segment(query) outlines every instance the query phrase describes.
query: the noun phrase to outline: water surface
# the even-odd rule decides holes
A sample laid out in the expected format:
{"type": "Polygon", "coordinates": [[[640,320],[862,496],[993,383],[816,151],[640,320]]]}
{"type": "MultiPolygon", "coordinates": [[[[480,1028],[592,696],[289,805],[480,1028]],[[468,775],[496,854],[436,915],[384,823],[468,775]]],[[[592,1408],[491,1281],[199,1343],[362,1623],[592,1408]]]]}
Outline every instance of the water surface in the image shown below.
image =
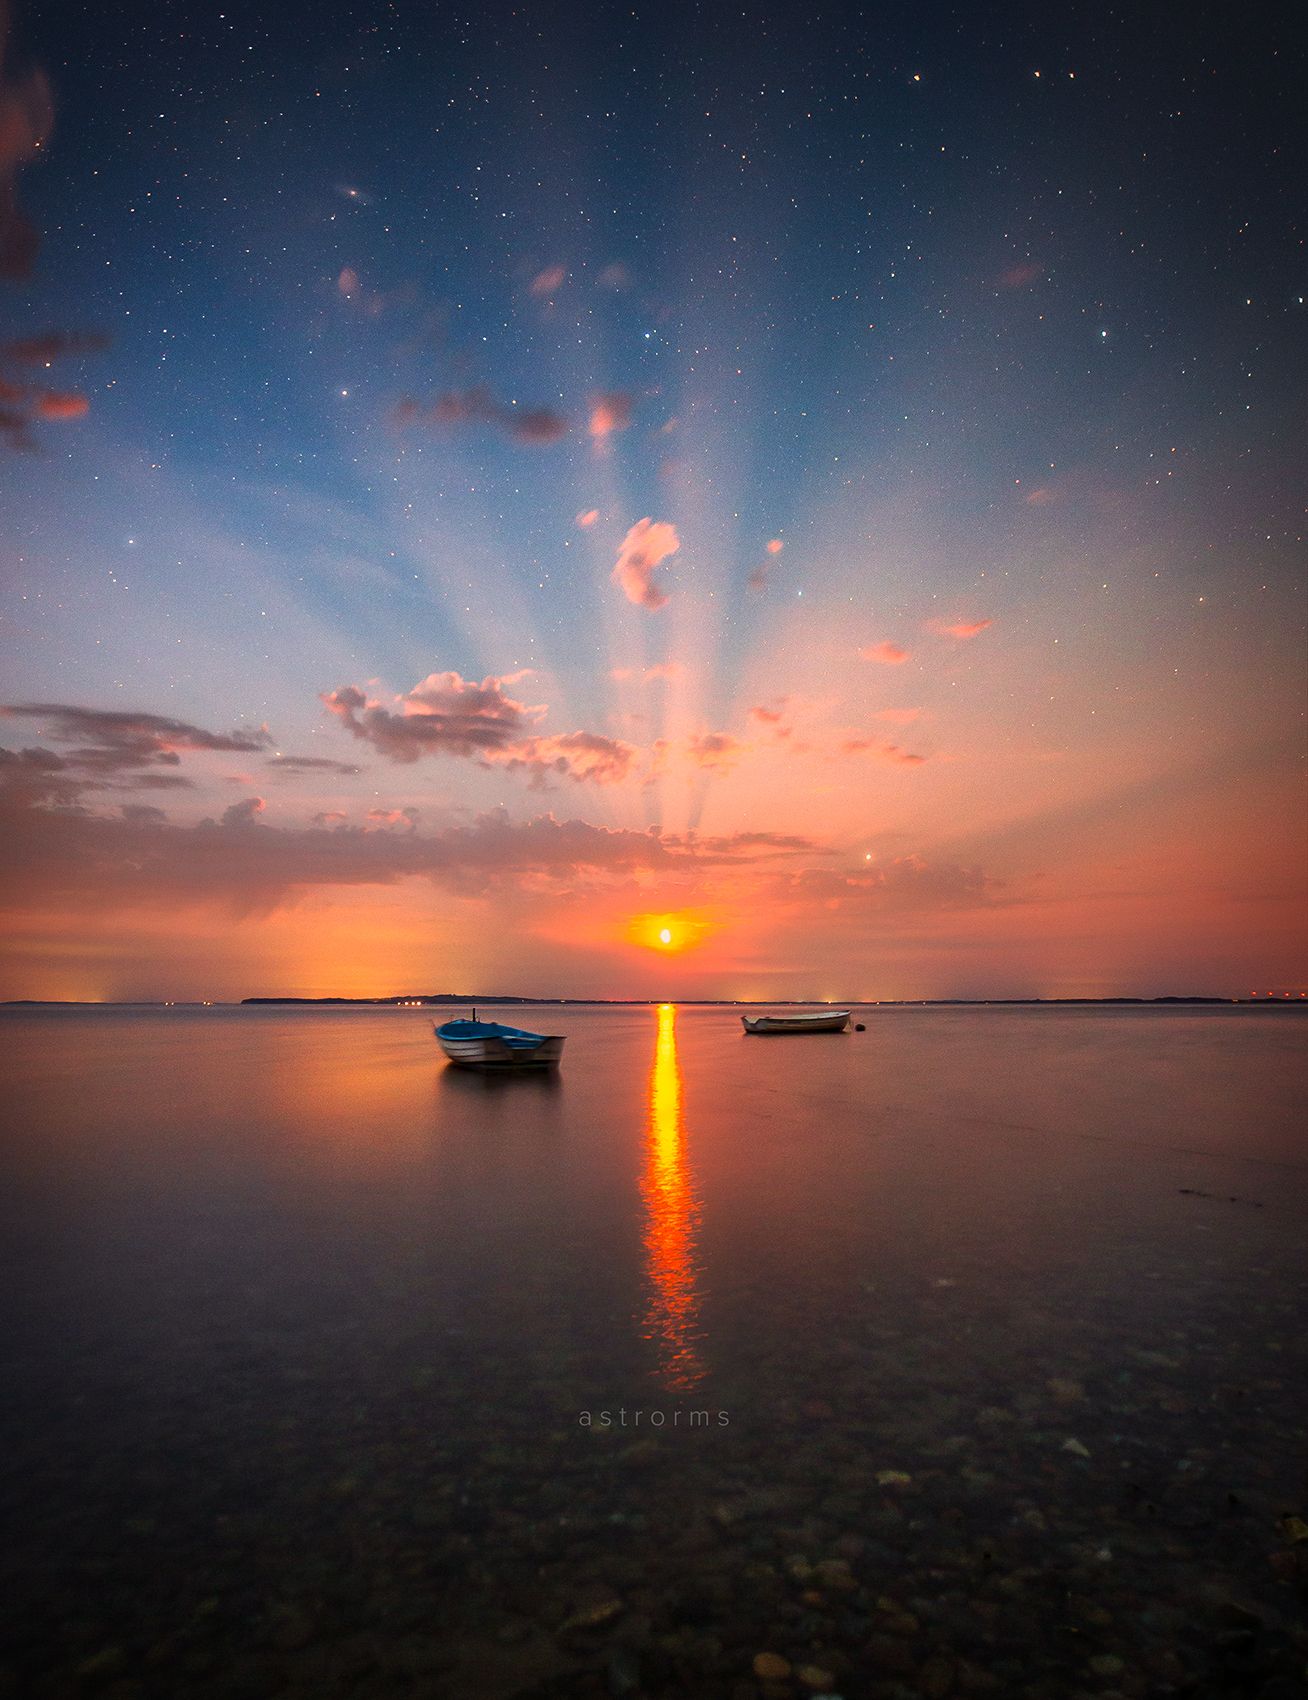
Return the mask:
{"type": "Polygon", "coordinates": [[[1305,1544],[1293,1540],[1305,1507],[1305,1025],[1298,1012],[1242,1009],[868,1009],[864,1034],[747,1039],[729,1008],[501,1010],[501,1018],[569,1035],[558,1078],[489,1080],[444,1068],[421,1010],[5,1010],[0,1020],[8,1121],[3,1161],[6,1594],[19,1628],[0,1694],[154,1696],[842,1695],[1280,1693],[1300,1676],[1305,1544]],[[759,1654],[787,1662],[790,1676],[757,1678],[759,1654]]]}

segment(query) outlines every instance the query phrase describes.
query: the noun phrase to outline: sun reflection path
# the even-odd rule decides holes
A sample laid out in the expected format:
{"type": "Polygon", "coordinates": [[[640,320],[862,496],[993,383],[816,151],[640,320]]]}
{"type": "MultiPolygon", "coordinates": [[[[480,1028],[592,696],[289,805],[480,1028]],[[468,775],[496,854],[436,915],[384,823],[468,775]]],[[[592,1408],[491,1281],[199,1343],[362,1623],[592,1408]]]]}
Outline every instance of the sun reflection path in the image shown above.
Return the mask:
{"type": "Polygon", "coordinates": [[[656,1050],[649,1081],[649,1113],[641,1188],[646,1211],[645,1246],[649,1294],[643,1320],[643,1337],[656,1343],[661,1377],[670,1390],[687,1393],[698,1385],[706,1372],[695,1345],[698,1306],[696,1237],[700,1208],[686,1164],[683,1131],[682,1082],[677,1050],[675,1005],[665,1003],[658,1008],[656,1050]]]}

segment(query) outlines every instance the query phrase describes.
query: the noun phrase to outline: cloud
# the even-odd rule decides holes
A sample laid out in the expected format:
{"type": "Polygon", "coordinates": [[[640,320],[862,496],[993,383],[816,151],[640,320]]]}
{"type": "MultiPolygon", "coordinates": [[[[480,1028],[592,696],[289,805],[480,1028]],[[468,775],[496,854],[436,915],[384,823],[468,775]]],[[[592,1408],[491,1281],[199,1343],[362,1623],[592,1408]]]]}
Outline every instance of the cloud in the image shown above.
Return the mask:
{"type": "Polygon", "coordinates": [[[774,538],[768,541],[765,546],[768,553],[775,556],[781,552],[784,548],[783,540],[774,538]]]}
{"type": "Polygon", "coordinates": [[[17,184],[19,169],[38,155],[52,131],[54,114],[51,88],[43,72],[33,69],[16,76],[8,73],[5,66],[9,20],[7,5],[0,4],[0,277],[21,281],[31,276],[40,242],[38,231],[19,206],[17,184]]]}
{"type": "Polygon", "coordinates": [[[886,911],[909,912],[981,907],[993,901],[997,884],[978,867],[950,863],[930,864],[917,855],[906,855],[854,874],[825,869],[807,869],[778,876],[773,892],[779,901],[811,909],[815,907],[846,913],[886,911]]]}
{"type": "Polygon", "coordinates": [[[598,396],[593,402],[590,413],[588,426],[589,436],[602,448],[612,434],[626,429],[632,421],[632,403],[629,395],[618,392],[611,392],[598,396]]]}
{"type": "Polygon", "coordinates": [[[48,366],[61,357],[102,351],[109,346],[110,338],[98,333],[51,330],[34,336],[15,339],[0,345],[0,358],[21,365],[48,366]]]}
{"type": "Polygon", "coordinates": [[[726,863],[767,860],[798,855],[825,855],[831,853],[810,839],[798,836],[756,831],[738,833],[726,836],[705,836],[692,832],[682,835],[664,835],[662,842],[670,849],[683,849],[693,852],[696,856],[726,863]]]}
{"type": "Polygon", "coordinates": [[[56,391],[30,381],[25,368],[49,365],[65,354],[104,346],[107,339],[87,333],[48,332],[29,338],[19,338],[0,346],[0,433],[13,449],[34,453],[38,445],[29,427],[34,423],[79,420],[90,411],[88,396],[78,391],[56,391]],[[7,364],[10,369],[8,376],[3,369],[7,364]]]}
{"type": "Polygon", "coordinates": [[[342,776],[355,776],[362,772],[361,767],[333,759],[313,756],[275,755],[267,759],[265,766],[287,773],[298,773],[319,771],[342,776]]]}
{"type": "Polygon", "coordinates": [[[905,725],[912,724],[920,718],[923,711],[919,708],[914,707],[900,708],[889,707],[877,711],[874,717],[895,725],[905,725]]]}
{"type": "Polygon", "coordinates": [[[626,780],[639,754],[633,745],[605,735],[579,731],[560,735],[532,737],[510,746],[487,759],[511,771],[527,771],[533,785],[539,787],[551,776],[563,776],[579,783],[611,784],[626,780]]]}
{"type": "Polygon", "coordinates": [[[661,563],[679,550],[680,542],[675,526],[666,522],[656,522],[647,517],[632,525],[623,541],[610,579],[621,588],[631,603],[656,611],[666,606],[669,599],[666,593],[653,582],[653,573],[661,563]]]}
{"type": "Polygon", "coordinates": [[[410,830],[415,830],[420,818],[420,810],[412,805],[402,808],[373,808],[368,810],[366,818],[371,822],[388,827],[404,827],[410,830]]]}
{"type": "Polygon", "coordinates": [[[1044,273],[1045,267],[1040,263],[1029,261],[1014,265],[999,276],[998,283],[1005,288],[1020,288],[1033,282],[1044,273]]]}
{"type": "Polygon", "coordinates": [[[994,624],[993,619],[986,618],[973,622],[962,621],[950,624],[936,623],[929,628],[939,634],[962,640],[966,640],[974,637],[994,624]]]}
{"type": "Polygon", "coordinates": [[[86,416],[90,407],[89,399],[83,394],[76,392],[63,392],[41,391],[33,398],[32,411],[37,418],[49,421],[62,421],[78,419],[86,416]]]}
{"type": "Polygon", "coordinates": [[[610,676],[614,681],[624,682],[651,683],[659,680],[672,681],[683,676],[685,672],[684,667],[675,660],[651,665],[642,669],[638,668],[620,667],[611,670],[610,676]]]}
{"type": "Polygon", "coordinates": [[[183,827],[150,814],[101,814],[32,796],[27,783],[32,774],[49,776],[49,752],[37,752],[36,759],[0,759],[0,887],[10,908],[56,904],[98,912],[110,907],[167,905],[178,902],[217,902],[245,912],[272,907],[306,890],[330,886],[390,885],[409,878],[426,878],[467,895],[521,889],[529,881],[549,880],[561,892],[626,880],[635,872],[689,875],[719,866],[743,867],[804,849],[803,842],[749,834],[708,840],[661,838],[657,833],[601,827],[547,813],[516,824],[500,809],[437,831],[400,830],[388,809],[366,825],[348,825],[333,810],[309,826],[266,825],[260,798],[246,798],[214,819],[183,827]]]}
{"type": "Polygon", "coordinates": [[[519,412],[511,409],[503,410],[501,421],[509,435],[520,442],[545,445],[555,443],[568,434],[569,428],[562,416],[550,409],[538,408],[519,412]]]}
{"type": "Polygon", "coordinates": [[[599,518],[599,509],[591,509],[577,513],[575,522],[580,529],[587,529],[593,527],[599,518]]]}
{"type": "Polygon", "coordinates": [[[1034,487],[1025,493],[1024,500],[1027,505],[1040,506],[1052,504],[1057,498],[1057,493],[1051,487],[1034,487]]]}
{"type": "MultiPolygon", "coordinates": [[[[98,709],[65,704],[21,703],[0,705],[0,717],[36,721],[38,733],[58,743],[78,745],[60,759],[68,770],[85,783],[91,779],[108,781],[119,775],[136,775],[142,768],[179,765],[181,751],[262,752],[273,743],[267,728],[218,734],[182,721],[143,712],[98,709]]],[[[139,775],[133,782],[162,788],[190,784],[186,779],[139,775]]]]}
{"type": "Polygon", "coordinates": [[[753,719],[764,725],[776,725],[783,720],[785,710],[784,705],[786,699],[782,699],[781,704],[774,709],[763,705],[752,706],[748,711],[749,718],[753,719]]]}
{"type": "Polygon", "coordinates": [[[424,404],[411,397],[402,398],[391,411],[392,422],[400,429],[423,426],[449,429],[480,424],[497,428],[516,441],[532,444],[552,444],[568,434],[569,426],[561,415],[549,408],[520,409],[514,404],[501,404],[484,385],[443,392],[432,402],[424,404]]]}
{"type": "Polygon", "coordinates": [[[890,641],[883,641],[879,643],[859,649],[858,654],[863,659],[887,665],[900,665],[911,659],[911,652],[890,641]]]}
{"type": "Polygon", "coordinates": [[[747,579],[747,588],[752,591],[760,591],[767,587],[769,580],[768,566],[764,564],[759,566],[752,570],[747,579]]]}
{"type": "Polygon", "coordinates": [[[337,287],[340,293],[348,299],[353,297],[359,293],[361,286],[361,280],[358,272],[353,267],[344,266],[339,273],[337,280],[337,287]]]}
{"type": "Polygon", "coordinates": [[[919,754],[907,751],[897,745],[876,739],[854,737],[846,739],[841,747],[845,755],[871,754],[900,765],[914,766],[923,764],[927,758],[919,754]]]}
{"type": "Polygon", "coordinates": [[[747,751],[749,746],[726,732],[708,732],[692,736],[686,743],[686,754],[695,765],[714,773],[724,774],[730,771],[747,751]]]}
{"type": "Polygon", "coordinates": [[[600,287],[618,292],[631,287],[632,279],[628,268],[621,263],[615,262],[604,267],[599,273],[596,280],[600,287]]]}
{"type": "Polygon", "coordinates": [[[230,805],[222,812],[221,823],[224,827],[241,828],[251,825],[265,809],[264,798],[257,796],[251,796],[230,805]]]}
{"type": "Polygon", "coordinates": [[[506,687],[524,675],[485,678],[479,683],[464,679],[456,672],[432,673],[399,701],[398,713],[369,698],[357,687],[349,684],[321,697],[323,702],[353,736],[372,745],[390,760],[409,763],[425,755],[473,756],[504,748],[528,732],[545,711],[543,706],[530,707],[508,695],[506,687]]]}
{"type": "Polygon", "coordinates": [[[567,277],[566,269],[561,265],[555,265],[543,269],[533,278],[528,287],[531,295],[538,298],[548,298],[560,289],[567,277]]]}
{"type": "Polygon", "coordinates": [[[408,764],[430,754],[475,758],[484,764],[526,774],[536,787],[555,775],[596,784],[618,783],[629,775],[639,752],[621,740],[582,730],[559,734],[537,734],[532,728],[547,711],[544,705],[528,706],[508,694],[508,688],[527,675],[522,673],[470,682],[454,672],[431,675],[389,708],[354,686],[343,686],[321,698],[352,735],[369,743],[390,760],[408,764]]]}

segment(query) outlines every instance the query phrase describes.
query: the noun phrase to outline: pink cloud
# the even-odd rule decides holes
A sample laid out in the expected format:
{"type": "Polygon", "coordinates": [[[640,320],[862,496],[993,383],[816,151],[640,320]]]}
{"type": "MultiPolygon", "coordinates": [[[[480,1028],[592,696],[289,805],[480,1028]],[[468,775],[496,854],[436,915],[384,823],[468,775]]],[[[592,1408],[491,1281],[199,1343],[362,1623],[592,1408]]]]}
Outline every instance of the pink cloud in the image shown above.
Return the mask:
{"type": "Polygon", "coordinates": [[[1007,288],[1020,288],[1033,282],[1043,274],[1045,269],[1042,263],[1027,261],[1013,266],[1001,274],[998,281],[1001,286],[1007,288]]]}
{"type": "Polygon", "coordinates": [[[487,758],[507,770],[526,770],[535,786],[552,776],[564,776],[578,783],[611,784],[626,780],[639,753],[632,745],[605,735],[578,731],[566,734],[532,737],[518,742],[487,758]]]}
{"type": "Polygon", "coordinates": [[[784,544],[782,540],[774,538],[768,541],[765,547],[768,553],[772,555],[778,555],[784,548],[784,544]]]}
{"type": "Polygon", "coordinates": [[[631,603],[656,611],[667,605],[668,595],[653,582],[653,573],[661,563],[679,550],[680,541],[674,525],[666,522],[656,522],[647,517],[632,525],[623,541],[610,579],[621,588],[631,603]]]}
{"type": "Polygon", "coordinates": [[[589,529],[595,525],[599,517],[599,509],[592,509],[580,512],[576,515],[575,522],[580,529],[589,529]]]}
{"type": "Polygon", "coordinates": [[[749,718],[765,725],[774,725],[780,723],[784,716],[784,698],[782,704],[775,709],[762,705],[752,706],[748,711],[749,718]]]}
{"type": "Polygon", "coordinates": [[[922,713],[921,709],[916,707],[900,708],[891,707],[877,711],[875,717],[892,724],[901,725],[911,724],[919,719],[922,713]]]}
{"type": "Polygon", "coordinates": [[[940,634],[962,640],[966,640],[974,637],[994,624],[992,619],[986,618],[973,622],[962,621],[950,624],[936,623],[930,628],[940,634]]]}
{"type": "Polygon", "coordinates": [[[545,711],[543,707],[530,708],[507,694],[506,686],[522,675],[484,678],[480,683],[463,679],[456,671],[430,675],[397,701],[399,713],[368,697],[357,686],[347,685],[321,697],[323,702],[353,736],[368,743],[391,760],[408,763],[427,755],[471,756],[504,748],[526,733],[545,711]]]}
{"type": "Polygon", "coordinates": [[[81,393],[43,391],[34,399],[33,410],[36,417],[49,421],[63,421],[79,419],[86,416],[90,407],[89,399],[81,393]]]}
{"type": "Polygon", "coordinates": [[[343,686],[321,699],[353,736],[367,742],[392,761],[410,763],[430,754],[475,758],[483,764],[526,773],[535,785],[554,775],[597,784],[616,783],[629,775],[638,753],[633,746],[601,734],[581,730],[564,734],[537,734],[532,728],[546,712],[545,705],[527,706],[507,693],[526,673],[484,678],[480,683],[463,679],[456,671],[430,675],[389,708],[354,686],[343,686]]]}
{"type": "Polygon", "coordinates": [[[337,287],[340,293],[348,299],[357,294],[360,290],[361,282],[358,272],[350,266],[346,266],[341,269],[337,279],[337,287]]]}
{"type": "Polygon", "coordinates": [[[877,644],[861,648],[858,652],[861,658],[887,665],[900,665],[910,660],[911,652],[890,641],[883,641],[877,644]]]}
{"type": "Polygon", "coordinates": [[[1036,506],[1049,505],[1056,500],[1056,493],[1052,488],[1042,486],[1033,488],[1025,493],[1024,500],[1029,505],[1036,506]]]}
{"type": "Polygon", "coordinates": [[[630,287],[632,281],[630,273],[622,263],[614,262],[604,267],[599,273],[596,280],[600,287],[615,291],[621,291],[630,287]]]}
{"type": "Polygon", "coordinates": [[[535,276],[529,285],[529,293],[538,298],[547,298],[556,293],[566,280],[566,269],[560,264],[543,269],[535,276]]]}
{"type": "Polygon", "coordinates": [[[923,764],[927,758],[919,754],[907,751],[894,744],[871,738],[849,738],[841,745],[842,752],[847,755],[871,754],[896,764],[914,766],[923,764]]]}
{"type": "Polygon", "coordinates": [[[603,446],[611,435],[629,427],[632,415],[632,404],[629,396],[618,391],[597,396],[592,405],[588,427],[590,436],[598,445],[603,446]]]}
{"type": "Polygon", "coordinates": [[[415,829],[420,817],[420,811],[415,807],[410,806],[402,808],[373,808],[367,811],[367,819],[379,825],[390,827],[405,827],[411,830],[415,829]]]}
{"type": "Polygon", "coordinates": [[[686,754],[694,764],[709,771],[724,774],[730,771],[747,751],[748,746],[726,732],[707,732],[690,737],[686,745],[686,754]]]}

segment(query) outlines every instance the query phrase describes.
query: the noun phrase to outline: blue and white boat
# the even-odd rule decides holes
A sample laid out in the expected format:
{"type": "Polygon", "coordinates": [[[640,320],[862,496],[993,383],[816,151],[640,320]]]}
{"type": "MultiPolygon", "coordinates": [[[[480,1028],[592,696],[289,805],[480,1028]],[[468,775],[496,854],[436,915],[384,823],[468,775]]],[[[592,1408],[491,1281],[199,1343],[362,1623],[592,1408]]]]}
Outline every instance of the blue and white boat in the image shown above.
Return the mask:
{"type": "Polygon", "coordinates": [[[493,1022],[478,1021],[475,1008],[471,1019],[456,1019],[434,1027],[435,1035],[449,1061],[460,1066],[485,1069],[506,1070],[550,1068],[559,1064],[565,1040],[563,1036],[538,1034],[493,1022]]]}

